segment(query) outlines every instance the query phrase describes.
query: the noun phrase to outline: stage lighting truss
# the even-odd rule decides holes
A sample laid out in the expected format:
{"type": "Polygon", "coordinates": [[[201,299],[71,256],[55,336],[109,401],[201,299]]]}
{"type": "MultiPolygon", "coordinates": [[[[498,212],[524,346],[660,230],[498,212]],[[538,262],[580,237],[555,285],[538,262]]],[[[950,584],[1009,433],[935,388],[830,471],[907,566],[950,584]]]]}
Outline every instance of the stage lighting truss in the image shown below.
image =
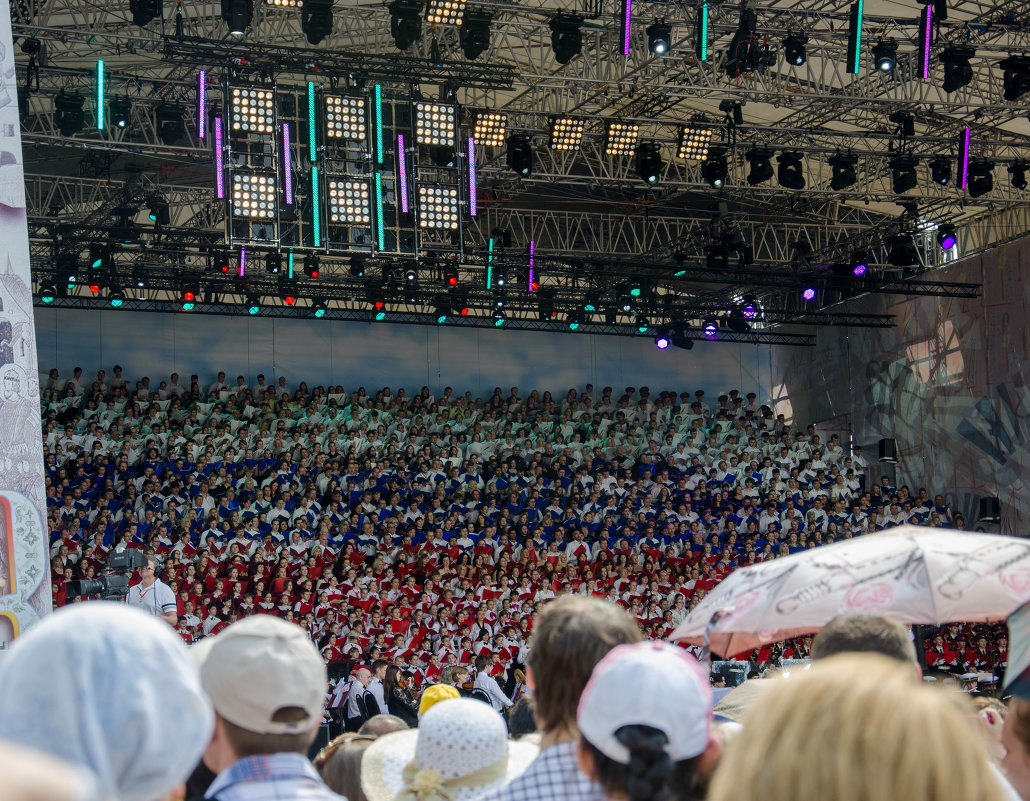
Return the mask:
{"type": "Polygon", "coordinates": [[[633,155],[639,135],[640,125],[635,123],[613,122],[608,124],[605,147],[606,156],[633,155]]]}
{"type": "Polygon", "coordinates": [[[274,219],[276,207],[276,184],[274,175],[241,173],[234,173],[232,180],[232,192],[231,196],[233,215],[237,217],[268,220],[274,219]]]}
{"type": "Polygon", "coordinates": [[[367,108],[365,97],[348,97],[332,95],[326,95],[324,99],[325,105],[325,117],[326,139],[335,142],[352,141],[365,142],[368,133],[367,108]]]}
{"type": "Polygon", "coordinates": [[[551,149],[558,151],[572,151],[579,150],[585,128],[585,121],[573,118],[560,117],[552,120],[551,129],[551,149]]]}
{"type": "Polygon", "coordinates": [[[418,201],[419,223],[422,228],[435,229],[457,230],[459,223],[459,199],[457,189],[452,187],[443,187],[435,185],[419,185],[418,190],[418,201]]]}
{"type": "Polygon", "coordinates": [[[453,147],[456,128],[456,110],[453,105],[427,102],[416,102],[415,129],[417,143],[424,145],[453,147]]]}
{"type": "Polygon", "coordinates": [[[330,225],[341,225],[371,227],[371,192],[368,180],[340,179],[329,179],[328,184],[329,221],[330,225]]]}
{"type": "Polygon", "coordinates": [[[507,127],[508,115],[500,112],[482,112],[477,115],[474,131],[474,138],[477,144],[482,145],[498,147],[504,146],[507,133],[507,127]]]}
{"type": "Polygon", "coordinates": [[[429,0],[426,15],[426,21],[432,24],[438,24],[461,25],[466,4],[466,0],[429,0]]]}
{"type": "Polygon", "coordinates": [[[275,119],[274,108],[274,92],[268,89],[232,87],[230,95],[230,119],[231,131],[245,135],[273,135],[275,119]]]}
{"type": "Polygon", "coordinates": [[[679,145],[677,154],[678,158],[690,161],[703,161],[707,158],[709,146],[713,136],[713,129],[705,127],[686,127],[681,129],[679,145]]]}

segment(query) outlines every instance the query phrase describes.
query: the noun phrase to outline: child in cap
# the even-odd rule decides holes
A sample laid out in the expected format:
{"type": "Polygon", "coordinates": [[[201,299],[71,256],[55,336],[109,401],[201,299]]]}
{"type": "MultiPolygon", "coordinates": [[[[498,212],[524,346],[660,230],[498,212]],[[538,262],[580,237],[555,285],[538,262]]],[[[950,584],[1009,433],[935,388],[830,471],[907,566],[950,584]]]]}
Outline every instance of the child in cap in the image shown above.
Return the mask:
{"type": "Polygon", "coordinates": [[[663,642],[642,642],[617,646],[596,667],[580,699],[577,717],[580,736],[576,754],[582,771],[603,786],[608,798],[635,801],[685,801],[702,797],[698,770],[704,755],[715,757],[718,747],[712,736],[712,695],[708,679],[698,662],[689,653],[663,642]]]}

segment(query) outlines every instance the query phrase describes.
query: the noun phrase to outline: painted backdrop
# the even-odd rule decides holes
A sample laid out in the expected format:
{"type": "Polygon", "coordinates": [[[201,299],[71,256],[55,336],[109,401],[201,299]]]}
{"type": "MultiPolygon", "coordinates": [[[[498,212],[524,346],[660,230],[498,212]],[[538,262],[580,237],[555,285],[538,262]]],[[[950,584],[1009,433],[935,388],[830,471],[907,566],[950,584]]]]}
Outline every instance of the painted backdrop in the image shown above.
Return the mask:
{"type": "Polygon", "coordinates": [[[39,427],[38,383],[24,192],[24,179],[17,88],[8,4],[3,4],[0,14],[0,643],[7,642],[51,611],[48,552],[43,526],[45,512],[42,449],[39,427]]]}
{"type": "Polygon", "coordinates": [[[487,396],[499,385],[506,396],[511,386],[518,386],[524,397],[530,389],[549,390],[559,401],[568,389],[594,383],[596,393],[608,384],[619,394],[626,386],[649,386],[653,396],[665,389],[684,391],[705,390],[707,399],[735,388],[745,394],[753,389],[765,403],[771,394],[770,347],[699,341],[692,350],[657,350],[651,339],[542,332],[297,319],[54,309],[35,310],[40,368],[45,372],[56,366],[62,377],[71,376],[74,366],[82,366],[84,381],[102,367],[110,374],[113,364],[120,364],[131,380],[148,374],[153,388],[176,371],[184,384],[196,372],[205,388],[224,370],[231,385],[239,374],[252,386],[259,372],[272,384],[281,375],[295,388],[297,383],[342,385],[349,392],[363,385],[370,394],[383,386],[404,387],[409,395],[427,384],[436,395],[446,386],[487,396]]]}
{"type": "MultiPolygon", "coordinates": [[[[847,418],[858,443],[875,446],[880,437],[895,437],[899,450],[898,480],[944,494],[974,522],[978,498],[998,495],[1002,505],[1002,531],[1025,535],[1030,517],[1030,392],[1030,240],[1023,240],[949,266],[933,273],[933,279],[983,283],[983,296],[975,299],[868,297],[854,302],[849,308],[896,315],[894,329],[845,330],[821,329],[816,349],[780,350],[774,354],[774,376],[780,401],[807,412],[813,420],[847,418]]],[[[866,454],[875,459],[875,448],[866,454]]]]}

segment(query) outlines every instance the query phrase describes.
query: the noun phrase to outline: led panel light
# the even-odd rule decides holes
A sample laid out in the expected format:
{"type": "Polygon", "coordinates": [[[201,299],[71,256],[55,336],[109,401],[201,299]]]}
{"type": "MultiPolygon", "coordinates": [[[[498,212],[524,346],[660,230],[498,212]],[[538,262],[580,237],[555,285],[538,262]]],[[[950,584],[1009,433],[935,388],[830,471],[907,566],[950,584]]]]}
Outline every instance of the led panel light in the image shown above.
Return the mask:
{"type": "Polygon", "coordinates": [[[440,24],[461,25],[466,4],[466,0],[429,0],[426,13],[426,21],[432,24],[440,24]]]}
{"type": "Polygon", "coordinates": [[[713,133],[711,128],[682,128],[680,136],[680,140],[677,155],[680,159],[703,161],[707,156],[713,133]]]}
{"type": "Polygon", "coordinates": [[[423,102],[416,102],[415,127],[416,137],[419,144],[453,147],[456,127],[456,110],[453,105],[423,102]]]}
{"type": "Polygon", "coordinates": [[[249,134],[272,134],[274,127],[274,96],[272,90],[234,87],[231,91],[231,130],[249,134]]]}
{"type": "Polygon", "coordinates": [[[368,181],[360,180],[347,180],[329,179],[328,184],[329,224],[342,224],[371,227],[371,191],[368,181]]]}
{"type": "Polygon", "coordinates": [[[325,109],[326,139],[331,140],[349,140],[363,142],[367,139],[368,129],[365,98],[359,97],[346,97],[327,95],[325,99],[325,109]]]}
{"type": "Polygon", "coordinates": [[[572,151],[579,150],[585,128],[585,121],[572,118],[557,118],[552,121],[551,130],[551,148],[559,151],[572,151]]]}
{"type": "Polygon", "coordinates": [[[259,219],[271,219],[275,216],[276,196],[275,178],[270,175],[263,175],[235,173],[232,179],[232,204],[234,216],[259,219]]]}
{"type": "Polygon", "coordinates": [[[454,230],[458,229],[459,213],[459,203],[458,192],[456,188],[419,185],[418,199],[419,222],[422,227],[454,230]]]}
{"type": "Polygon", "coordinates": [[[302,0],[265,0],[267,6],[280,7],[298,8],[302,6],[302,0]]]}
{"type": "Polygon", "coordinates": [[[605,154],[609,156],[622,155],[630,155],[634,153],[639,133],[639,125],[635,123],[612,122],[608,125],[605,148],[605,154]]]}
{"type": "Polygon", "coordinates": [[[474,138],[479,145],[498,147],[504,146],[506,138],[508,115],[500,112],[484,112],[477,115],[474,132],[474,138]]]}

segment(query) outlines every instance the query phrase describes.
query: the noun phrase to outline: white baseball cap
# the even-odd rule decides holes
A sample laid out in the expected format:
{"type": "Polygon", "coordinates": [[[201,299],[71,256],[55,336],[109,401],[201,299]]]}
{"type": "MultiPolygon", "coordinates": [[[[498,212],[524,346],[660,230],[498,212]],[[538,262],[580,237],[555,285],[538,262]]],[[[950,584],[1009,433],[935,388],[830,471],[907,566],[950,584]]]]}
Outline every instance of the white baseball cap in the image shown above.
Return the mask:
{"type": "Polygon", "coordinates": [[[199,667],[201,682],[217,713],[226,720],[245,730],[258,734],[297,734],[309,732],[320,724],[328,686],[327,670],[322,657],[303,629],[273,616],[257,615],[233,623],[219,634],[202,640],[191,649],[199,667]],[[277,711],[287,707],[297,707],[306,712],[305,717],[297,721],[274,720],[277,711]]]}
{"type": "Polygon", "coordinates": [[[684,650],[666,643],[654,641],[619,645],[608,653],[595,668],[581,696],[577,716],[579,729],[584,738],[604,755],[621,764],[630,764],[630,751],[616,737],[617,730],[630,725],[646,725],[657,729],[667,735],[667,754],[675,762],[697,757],[704,752],[710,740],[712,697],[710,682],[696,659],[684,650]]]}

